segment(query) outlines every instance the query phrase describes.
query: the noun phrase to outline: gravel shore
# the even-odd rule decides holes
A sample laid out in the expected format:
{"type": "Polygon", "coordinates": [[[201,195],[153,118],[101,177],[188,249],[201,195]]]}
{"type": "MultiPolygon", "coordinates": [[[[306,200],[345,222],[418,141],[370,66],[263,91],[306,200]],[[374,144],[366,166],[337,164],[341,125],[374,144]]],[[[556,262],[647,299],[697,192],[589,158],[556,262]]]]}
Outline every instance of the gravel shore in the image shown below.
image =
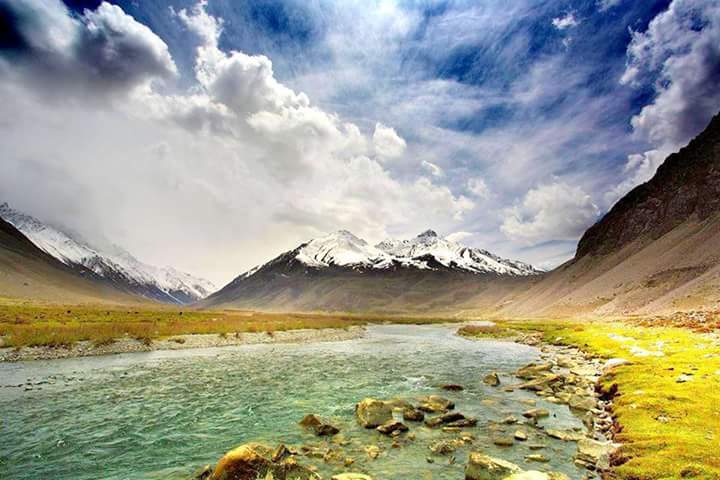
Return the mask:
{"type": "Polygon", "coordinates": [[[68,348],[40,347],[24,347],[19,349],[9,348],[0,348],[0,362],[9,362],[33,360],[47,360],[76,357],[163,350],[174,350],[258,344],[328,342],[350,340],[362,337],[366,330],[362,327],[350,327],[346,329],[304,329],[272,332],[272,335],[266,332],[254,333],[243,333],[227,335],[209,334],[180,335],[170,338],[154,340],[148,344],[134,339],[126,338],[119,339],[107,345],[96,345],[88,341],[80,342],[68,348]]]}

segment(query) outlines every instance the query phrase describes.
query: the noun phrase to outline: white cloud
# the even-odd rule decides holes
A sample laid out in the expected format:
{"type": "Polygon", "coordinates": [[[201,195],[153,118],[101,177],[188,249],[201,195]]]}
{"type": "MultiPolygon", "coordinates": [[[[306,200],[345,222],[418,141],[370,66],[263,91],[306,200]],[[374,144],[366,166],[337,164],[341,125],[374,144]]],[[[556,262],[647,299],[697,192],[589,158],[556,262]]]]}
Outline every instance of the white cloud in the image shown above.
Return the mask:
{"type": "Polygon", "coordinates": [[[376,123],[372,139],[375,151],[381,159],[390,159],[399,157],[403,155],[406,149],[407,145],[404,139],[400,137],[394,129],[390,127],[387,127],[381,123],[376,123]]]}
{"type": "Polygon", "coordinates": [[[432,175],[436,177],[442,177],[444,174],[442,168],[435,164],[431,162],[424,160],[421,162],[421,166],[432,175]]]}
{"type": "Polygon", "coordinates": [[[483,178],[477,177],[476,178],[472,178],[467,181],[466,187],[476,198],[487,199],[490,195],[490,190],[483,178]]]}
{"type": "Polygon", "coordinates": [[[506,216],[502,225],[501,229],[509,238],[530,243],[536,243],[554,240],[575,240],[589,226],[596,220],[599,214],[599,209],[593,202],[590,196],[579,187],[574,187],[558,181],[529,190],[521,202],[505,211],[506,216]]]}
{"type": "Polygon", "coordinates": [[[462,243],[469,238],[473,237],[474,233],[462,231],[458,231],[445,236],[445,239],[452,242],[462,243]]]}
{"type": "Polygon", "coordinates": [[[619,5],[624,1],[622,0],[597,0],[597,4],[599,11],[604,12],[619,5]]]}
{"type": "MultiPolygon", "coordinates": [[[[398,177],[380,161],[402,155],[408,145],[393,129],[378,123],[371,137],[355,124],[313,105],[306,94],[293,90],[276,79],[269,57],[220,50],[218,42],[223,22],[207,14],[203,4],[176,14],[202,41],[196,53],[195,74],[198,83],[186,93],[167,94],[155,87],[156,69],[147,68],[125,85],[126,99],[98,109],[96,102],[79,99],[71,104],[49,103],[36,97],[37,84],[27,81],[27,74],[48,76],[49,65],[34,65],[32,72],[3,59],[0,103],[11,122],[0,122],[0,150],[4,170],[0,183],[4,199],[36,215],[71,227],[91,240],[104,236],[151,261],[202,274],[219,283],[320,233],[346,227],[366,238],[383,238],[389,230],[419,231],[430,226],[451,232],[475,205],[471,200],[419,174],[398,177]]],[[[160,59],[166,74],[175,68],[165,46],[149,39],[150,29],[137,27],[119,7],[103,4],[97,11],[86,11],[82,21],[72,19],[64,7],[43,18],[45,29],[33,29],[28,38],[60,45],[68,24],[74,29],[115,32],[110,45],[144,45],[149,59],[160,59]]],[[[90,65],[96,58],[76,54],[75,63],[90,65]]],[[[61,82],[54,87],[58,97],[74,87],[61,82]]],[[[108,56],[100,56],[101,65],[107,65],[108,56]]]]}
{"type": "Polygon", "coordinates": [[[552,20],[552,23],[555,28],[559,30],[563,30],[571,28],[579,25],[580,21],[575,17],[574,13],[571,12],[562,17],[557,17],[552,20]]]}
{"type": "Polygon", "coordinates": [[[653,18],[645,32],[634,32],[627,51],[628,58],[626,68],[620,83],[635,86],[651,85],[656,91],[655,99],[630,120],[635,134],[652,146],[646,152],[629,155],[624,172],[625,180],[606,194],[606,199],[615,201],[635,186],[650,179],[667,156],[684,145],[703,129],[720,108],[720,4],[711,0],[674,0],[666,10],[653,18]]]}

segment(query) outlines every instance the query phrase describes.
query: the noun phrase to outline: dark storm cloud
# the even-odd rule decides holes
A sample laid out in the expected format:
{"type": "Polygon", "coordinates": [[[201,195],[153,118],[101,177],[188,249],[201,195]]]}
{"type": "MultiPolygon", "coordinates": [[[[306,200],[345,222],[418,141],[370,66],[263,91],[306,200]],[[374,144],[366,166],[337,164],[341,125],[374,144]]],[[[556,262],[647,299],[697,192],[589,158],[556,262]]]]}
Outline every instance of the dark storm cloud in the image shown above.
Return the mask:
{"type": "Polygon", "coordinates": [[[125,92],[150,80],[172,77],[176,72],[176,68],[164,42],[145,26],[138,23],[118,7],[103,2],[96,10],[85,10],[80,16],[72,16],[59,0],[44,2],[37,0],[0,0],[0,23],[3,32],[0,36],[0,75],[21,77],[22,81],[30,83],[43,95],[62,98],[69,92],[85,95],[89,93],[103,95],[125,92]]]}

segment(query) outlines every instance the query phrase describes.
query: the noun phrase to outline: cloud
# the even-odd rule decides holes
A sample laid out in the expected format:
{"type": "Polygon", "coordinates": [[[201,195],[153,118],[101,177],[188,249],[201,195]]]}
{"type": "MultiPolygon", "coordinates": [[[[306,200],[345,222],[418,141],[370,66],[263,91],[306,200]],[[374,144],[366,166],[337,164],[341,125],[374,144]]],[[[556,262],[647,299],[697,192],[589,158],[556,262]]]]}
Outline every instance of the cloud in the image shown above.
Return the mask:
{"type": "Polygon", "coordinates": [[[609,192],[608,197],[617,199],[636,185],[650,179],[666,156],[680,148],[705,128],[710,119],[720,111],[720,4],[710,0],[674,0],[667,9],[652,20],[645,32],[633,32],[627,51],[627,65],[620,83],[637,87],[650,86],[656,91],[652,102],[645,106],[630,120],[635,134],[646,141],[651,148],[643,152],[629,155],[625,168],[626,180],[609,192]]]}
{"type": "Polygon", "coordinates": [[[424,160],[421,162],[421,166],[432,175],[436,177],[442,177],[444,174],[443,170],[437,165],[431,162],[424,160]]]}
{"type": "Polygon", "coordinates": [[[536,243],[554,240],[574,240],[589,226],[596,220],[600,212],[588,194],[578,187],[574,187],[558,181],[529,190],[522,201],[504,212],[506,216],[502,225],[501,229],[509,238],[530,243],[536,243]]]}
{"type": "Polygon", "coordinates": [[[407,147],[405,140],[401,138],[393,128],[387,127],[381,123],[376,123],[372,139],[375,151],[382,159],[390,159],[399,157],[403,155],[407,147]]]}
{"type": "Polygon", "coordinates": [[[151,81],[173,78],[178,72],[165,43],[147,27],[137,22],[119,7],[103,2],[94,10],[85,10],[81,16],[71,16],[63,3],[58,0],[20,0],[12,2],[3,1],[0,5],[0,23],[12,30],[6,36],[12,40],[0,50],[0,76],[34,84],[38,93],[61,99],[69,94],[85,96],[89,94],[103,97],[116,93],[124,94],[151,81]]]}
{"type": "Polygon", "coordinates": [[[463,241],[474,236],[474,234],[469,232],[462,231],[458,231],[445,236],[445,239],[452,242],[463,243],[463,241]]]}
{"type": "Polygon", "coordinates": [[[597,4],[599,11],[604,12],[619,5],[624,1],[622,0],[597,0],[597,4]]]}
{"type": "MultiPolygon", "coordinates": [[[[72,103],[46,102],[37,95],[46,85],[25,80],[30,73],[27,61],[38,62],[38,49],[27,57],[3,57],[4,82],[0,86],[0,102],[10,122],[0,122],[0,153],[6,175],[0,176],[0,188],[5,200],[41,218],[70,227],[92,241],[108,239],[157,264],[168,264],[205,275],[220,284],[246,269],[321,233],[347,227],[365,238],[381,239],[390,231],[415,232],[431,226],[451,232],[475,206],[473,201],[420,174],[398,175],[382,162],[404,154],[407,144],[393,129],[376,122],[374,131],[364,132],[358,125],[312,103],[308,96],[277,80],[269,57],[220,49],[223,22],[207,13],[204,2],[175,14],[200,40],[193,72],[195,83],[185,92],[174,84],[162,89],[153,81],[161,74],[173,74],[172,59],[148,28],[138,24],[118,7],[103,4],[96,10],[86,10],[78,19],[53,2],[54,9],[36,17],[46,24],[26,31],[23,39],[32,44],[50,44],[64,65],[80,65],[75,75],[81,85],[104,81],[82,65],[99,65],[101,75],[108,75],[110,53],[97,59],[98,48],[68,49],[68,61],[57,47],[71,35],[109,37],[106,43],[132,54],[128,45],[144,45],[137,75],[113,91],[124,93],[123,101],[101,106],[79,95],[72,103]],[[143,59],[148,52],[168,68],[158,70],[143,59]]],[[[76,87],[62,77],[52,84],[58,98],[75,91],[76,87]]],[[[127,68],[125,59],[116,68],[127,68]]]]}
{"type": "Polygon", "coordinates": [[[483,178],[476,177],[468,180],[466,184],[466,188],[477,198],[486,199],[490,196],[490,192],[489,188],[483,178]]]}
{"type": "Polygon", "coordinates": [[[555,28],[559,30],[563,30],[571,28],[576,26],[580,24],[580,21],[575,17],[574,13],[571,12],[562,17],[557,17],[552,20],[552,23],[555,28]]]}
{"type": "Polygon", "coordinates": [[[621,80],[624,84],[641,85],[647,82],[654,87],[656,94],[654,101],[645,107],[631,120],[635,131],[646,138],[654,145],[682,145],[703,129],[720,108],[720,91],[717,87],[720,83],[720,4],[711,0],[674,0],[667,10],[653,19],[645,32],[635,32],[628,48],[628,62],[626,70],[621,80]]]}

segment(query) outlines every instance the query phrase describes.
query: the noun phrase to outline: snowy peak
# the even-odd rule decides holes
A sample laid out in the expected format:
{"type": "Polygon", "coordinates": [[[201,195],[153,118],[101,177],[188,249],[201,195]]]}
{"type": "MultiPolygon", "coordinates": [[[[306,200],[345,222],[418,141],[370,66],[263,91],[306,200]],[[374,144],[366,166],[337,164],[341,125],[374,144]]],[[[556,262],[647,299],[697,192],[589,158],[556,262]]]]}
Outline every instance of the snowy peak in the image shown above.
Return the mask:
{"type": "Polygon", "coordinates": [[[363,270],[385,270],[393,268],[410,268],[426,270],[446,270],[480,274],[494,274],[516,276],[525,276],[538,274],[543,272],[525,263],[501,258],[484,250],[467,247],[440,237],[434,230],[428,230],[411,239],[404,240],[388,239],[372,246],[362,239],[345,230],[337,232],[312,240],[298,248],[295,258],[308,267],[321,268],[332,266],[348,267],[363,270]]]}
{"type": "Polygon", "coordinates": [[[334,233],[312,240],[300,247],[296,259],[308,266],[317,267],[340,266],[361,266],[365,267],[374,266],[379,267],[388,263],[390,259],[383,251],[370,245],[364,240],[344,229],[334,233]]]}
{"type": "Polygon", "coordinates": [[[214,285],[208,281],[168,267],[162,268],[143,263],[126,251],[117,246],[104,250],[99,249],[55,227],[43,223],[33,217],[12,209],[6,202],[0,205],[0,216],[13,225],[26,236],[39,248],[70,267],[90,270],[96,275],[110,281],[124,290],[166,303],[183,304],[191,303],[206,297],[215,290],[214,285]]]}

